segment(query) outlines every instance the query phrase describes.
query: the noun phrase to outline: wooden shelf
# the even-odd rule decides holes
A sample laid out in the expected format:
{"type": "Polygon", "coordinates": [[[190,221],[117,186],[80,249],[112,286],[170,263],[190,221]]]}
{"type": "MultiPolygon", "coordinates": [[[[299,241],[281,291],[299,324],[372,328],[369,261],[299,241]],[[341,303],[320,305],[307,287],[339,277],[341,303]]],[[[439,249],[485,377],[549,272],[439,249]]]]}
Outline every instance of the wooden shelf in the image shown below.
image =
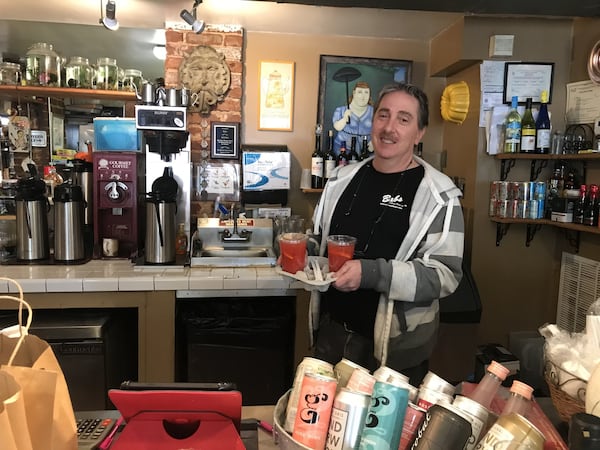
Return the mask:
{"type": "Polygon", "coordinates": [[[513,223],[518,224],[541,225],[547,225],[579,232],[582,232],[596,234],[600,234],[600,227],[594,226],[589,226],[571,223],[567,223],[549,220],[547,219],[526,219],[504,218],[493,217],[490,219],[494,222],[504,224],[511,224],[513,223]]]}
{"type": "Polygon", "coordinates": [[[544,154],[512,153],[502,153],[494,155],[494,158],[500,160],[600,160],[600,152],[592,152],[588,153],[564,154],[544,154]]]}
{"type": "Polygon", "coordinates": [[[134,92],[109,90],[86,89],[32,86],[6,85],[0,85],[0,94],[4,93],[13,96],[27,96],[32,97],[36,96],[45,97],[72,98],[88,98],[124,101],[136,101],[136,96],[134,92]]]}

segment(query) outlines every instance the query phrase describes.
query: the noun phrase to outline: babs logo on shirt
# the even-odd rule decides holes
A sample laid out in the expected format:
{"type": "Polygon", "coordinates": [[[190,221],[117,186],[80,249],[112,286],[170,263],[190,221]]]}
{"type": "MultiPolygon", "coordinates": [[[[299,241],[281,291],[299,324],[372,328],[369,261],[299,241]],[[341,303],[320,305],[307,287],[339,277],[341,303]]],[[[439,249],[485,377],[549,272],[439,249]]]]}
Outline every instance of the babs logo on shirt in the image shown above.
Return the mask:
{"type": "Polygon", "coordinates": [[[405,209],[407,206],[403,199],[402,195],[395,195],[395,196],[388,194],[384,194],[380,202],[380,206],[382,206],[400,210],[405,209]]]}

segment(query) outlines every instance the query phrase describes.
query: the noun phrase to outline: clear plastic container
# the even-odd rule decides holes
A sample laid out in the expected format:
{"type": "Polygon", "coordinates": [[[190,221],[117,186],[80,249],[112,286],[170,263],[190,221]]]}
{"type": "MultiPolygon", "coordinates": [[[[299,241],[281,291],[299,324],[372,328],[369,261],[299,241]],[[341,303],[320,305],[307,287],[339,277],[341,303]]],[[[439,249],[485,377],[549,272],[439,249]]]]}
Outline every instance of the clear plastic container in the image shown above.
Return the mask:
{"type": "Polygon", "coordinates": [[[532,398],[533,388],[526,384],[515,379],[511,385],[509,397],[502,411],[501,415],[506,415],[512,413],[519,414],[524,417],[527,417],[532,404],[532,398]]]}
{"type": "Polygon", "coordinates": [[[92,88],[94,71],[87,58],[76,56],[72,56],[66,66],[65,86],[72,88],[85,88],[89,89],[92,88]]]}
{"type": "Polygon", "coordinates": [[[95,72],[95,88],[103,90],[118,90],[119,82],[119,70],[115,59],[105,57],[97,58],[97,62],[95,72]]]}
{"type": "Polygon", "coordinates": [[[6,62],[0,62],[0,84],[5,85],[16,85],[20,84],[21,80],[21,68],[19,64],[5,61],[6,62]]]}
{"type": "Polygon", "coordinates": [[[471,394],[466,396],[477,402],[488,409],[500,386],[510,372],[508,368],[493,360],[487,368],[487,371],[471,394]]]}
{"type": "Polygon", "coordinates": [[[135,91],[141,94],[141,89],[143,81],[142,71],[135,69],[125,69],[122,81],[122,90],[129,91],[135,91]]]}
{"type": "Polygon", "coordinates": [[[44,42],[33,44],[26,53],[26,85],[50,86],[61,87],[61,59],[54,50],[52,45],[44,42]]]}

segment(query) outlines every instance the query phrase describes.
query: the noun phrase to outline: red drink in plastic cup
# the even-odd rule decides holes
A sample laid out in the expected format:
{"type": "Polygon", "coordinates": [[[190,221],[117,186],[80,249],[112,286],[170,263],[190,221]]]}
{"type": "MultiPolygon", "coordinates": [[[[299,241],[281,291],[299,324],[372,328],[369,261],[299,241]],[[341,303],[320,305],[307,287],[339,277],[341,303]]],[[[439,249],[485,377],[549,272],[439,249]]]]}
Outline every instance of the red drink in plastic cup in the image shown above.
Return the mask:
{"type": "Polygon", "coordinates": [[[330,235],[327,239],[328,252],[329,272],[337,272],[347,260],[352,260],[356,242],[356,238],[348,235],[330,235]]]}
{"type": "Polygon", "coordinates": [[[306,251],[307,235],[300,233],[284,233],[279,236],[279,243],[281,259],[280,260],[282,269],[287,272],[294,274],[299,271],[302,271],[306,265],[306,251]]]}

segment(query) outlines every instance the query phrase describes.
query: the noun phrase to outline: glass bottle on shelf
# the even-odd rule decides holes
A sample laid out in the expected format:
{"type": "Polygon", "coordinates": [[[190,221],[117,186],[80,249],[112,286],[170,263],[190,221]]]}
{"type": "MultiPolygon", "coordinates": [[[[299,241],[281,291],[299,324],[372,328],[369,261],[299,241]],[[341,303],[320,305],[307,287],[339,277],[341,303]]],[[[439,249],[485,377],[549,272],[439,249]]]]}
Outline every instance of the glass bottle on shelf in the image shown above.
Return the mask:
{"type": "Polygon", "coordinates": [[[325,155],[324,166],[324,179],[325,184],[331,176],[332,171],[336,168],[336,156],[333,147],[334,138],[333,135],[333,131],[329,129],[328,134],[328,149],[325,155]]]}
{"type": "Polygon", "coordinates": [[[511,385],[509,397],[501,413],[501,416],[507,415],[511,413],[519,414],[526,418],[532,405],[532,398],[533,388],[526,384],[515,379],[511,385]]]}
{"type": "Polygon", "coordinates": [[[599,187],[595,184],[591,184],[589,188],[589,197],[584,211],[583,224],[590,226],[598,226],[598,211],[599,207],[598,200],[598,195],[599,187]]]}
{"type": "Polygon", "coordinates": [[[511,109],[506,118],[505,123],[504,153],[517,153],[520,151],[521,133],[521,117],[517,109],[518,107],[518,97],[513,95],[511,102],[511,109]]]}
{"type": "Polygon", "coordinates": [[[72,56],[65,68],[65,83],[66,87],[75,88],[84,88],[88,89],[92,88],[93,78],[93,69],[89,63],[88,59],[80,56],[72,56]]]}
{"type": "Polygon", "coordinates": [[[368,143],[368,138],[367,136],[363,136],[361,148],[360,159],[363,160],[369,158],[370,155],[368,143]]]}
{"type": "Polygon", "coordinates": [[[521,138],[520,153],[535,153],[536,135],[536,124],[533,117],[532,110],[532,98],[526,98],[526,105],[524,113],[521,120],[521,138]]]}
{"type": "Polygon", "coordinates": [[[501,384],[509,373],[509,369],[496,361],[492,361],[488,366],[485,374],[472,392],[466,396],[480,404],[488,410],[501,384]]]}
{"type": "Polygon", "coordinates": [[[573,213],[573,223],[580,224],[584,224],[584,213],[587,203],[587,187],[585,184],[581,184],[579,191],[579,196],[574,206],[573,213]]]}
{"type": "Polygon", "coordinates": [[[97,61],[95,72],[95,88],[102,90],[118,90],[119,84],[119,70],[116,61],[116,59],[104,57],[99,57],[97,61]]]}
{"type": "Polygon", "coordinates": [[[536,130],[536,139],[535,152],[541,154],[546,154],[550,153],[551,139],[551,122],[547,107],[548,99],[548,92],[544,90],[541,94],[541,104],[535,124],[536,130]]]}
{"type": "Polygon", "coordinates": [[[356,150],[357,139],[356,136],[352,136],[351,141],[351,143],[349,151],[347,155],[348,164],[353,164],[358,163],[360,159],[358,154],[356,150]]]}
{"type": "Polygon", "coordinates": [[[323,188],[324,182],[324,156],[322,152],[321,143],[322,125],[317,123],[315,130],[315,148],[313,153],[311,157],[311,189],[319,189],[323,188]]]}
{"type": "Polygon", "coordinates": [[[346,153],[346,144],[347,143],[343,142],[340,145],[339,154],[337,155],[336,166],[344,166],[348,164],[348,156],[346,153]]]}
{"type": "Polygon", "coordinates": [[[40,86],[48,86],[61,87],[61,59],[54,50],[51,44],[40,42],[32,45],[28,50],[26,54],[26,74],[25,79],[27,85],[40,86]]]}

